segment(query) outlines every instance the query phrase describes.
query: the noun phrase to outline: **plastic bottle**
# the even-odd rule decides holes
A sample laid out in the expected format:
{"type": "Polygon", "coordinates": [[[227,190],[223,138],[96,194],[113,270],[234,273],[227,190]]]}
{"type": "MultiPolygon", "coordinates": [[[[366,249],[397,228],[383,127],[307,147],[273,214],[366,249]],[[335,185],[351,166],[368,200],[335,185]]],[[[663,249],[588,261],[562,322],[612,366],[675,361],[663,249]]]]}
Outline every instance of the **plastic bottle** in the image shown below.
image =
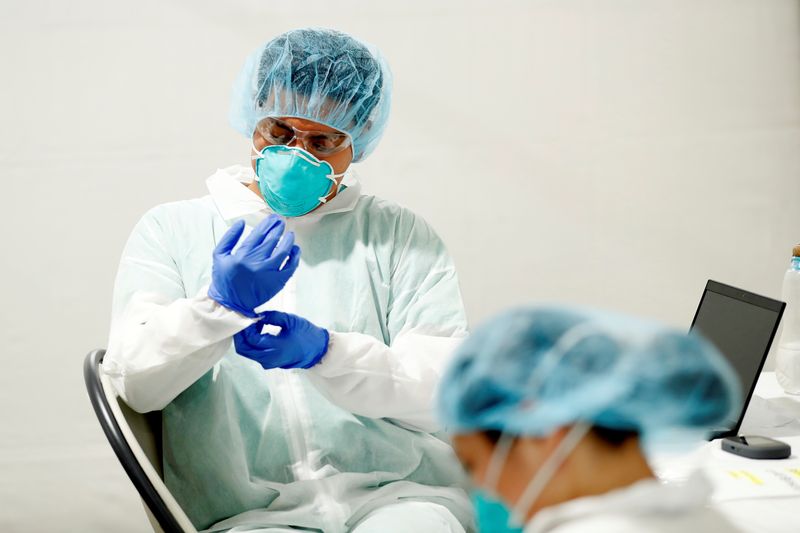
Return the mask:
{"type": "Polygon", "coordinates": [[[776,364],[776,376],[779,383],[788,394],[800,394],[800,244],[793,248],[793,257],[789,268],[786,272],[783,283],[782,298],[787,304],[782,320],[783,329],[778,346],[776,364]]]}

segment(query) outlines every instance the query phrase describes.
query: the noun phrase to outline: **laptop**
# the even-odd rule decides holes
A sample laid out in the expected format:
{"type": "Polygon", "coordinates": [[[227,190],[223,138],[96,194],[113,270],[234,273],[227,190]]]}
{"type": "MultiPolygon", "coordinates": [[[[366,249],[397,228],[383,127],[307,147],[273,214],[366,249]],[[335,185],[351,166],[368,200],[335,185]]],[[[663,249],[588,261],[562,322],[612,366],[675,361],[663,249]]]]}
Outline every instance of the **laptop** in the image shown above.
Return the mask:
{"type": "Polygon", "coordinates": [[[786,305],[785,303],[714,281],[709,280],[706,286],[692,323],[691,330],[700,332],[704,337],[713,343],[726,358],[737,374],[741,383],[742,403],[731,419],[724,422],[721,426],[713,429],[709,438],[714,439],[737,435],[761,371],[768,355],[786,305]]]}

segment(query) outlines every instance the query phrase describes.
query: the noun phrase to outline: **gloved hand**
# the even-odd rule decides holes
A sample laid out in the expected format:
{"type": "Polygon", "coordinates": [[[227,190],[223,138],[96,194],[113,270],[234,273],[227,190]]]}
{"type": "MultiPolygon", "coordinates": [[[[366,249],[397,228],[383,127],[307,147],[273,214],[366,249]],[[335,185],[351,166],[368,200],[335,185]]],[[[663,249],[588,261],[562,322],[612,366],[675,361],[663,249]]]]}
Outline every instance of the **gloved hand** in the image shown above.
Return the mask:
{"type": "Polygon", "coordinates": [[[233,250],[243,232],[245,225],[240,219],[224,234],[213,253],[212,280],[208,293],[210,297],[226,307],[252,318],[257,318],[256,308],[270,300],[283,288],[298,266],[300,257],[300,248],[294,244],[294,234],[290,232],[284,234],[285,222],[275,215],[270,215],[258,225],[234,253],[233,250]]]}
{"type": "Polygon", "coordinates": [[[329,334],[327,330],[319,327],[307,320],[296,315],[275,311],[268,311],[263,315],[261,320],[238,333],[234,337],[234,343],[237,353],[260,363],[264,369],[277,368],[310,368],[319,362],[328,350],[329,334]],[[272,325],[281,327],[281,332],[276,335],[261,332],[264,325],[272,325]]]}

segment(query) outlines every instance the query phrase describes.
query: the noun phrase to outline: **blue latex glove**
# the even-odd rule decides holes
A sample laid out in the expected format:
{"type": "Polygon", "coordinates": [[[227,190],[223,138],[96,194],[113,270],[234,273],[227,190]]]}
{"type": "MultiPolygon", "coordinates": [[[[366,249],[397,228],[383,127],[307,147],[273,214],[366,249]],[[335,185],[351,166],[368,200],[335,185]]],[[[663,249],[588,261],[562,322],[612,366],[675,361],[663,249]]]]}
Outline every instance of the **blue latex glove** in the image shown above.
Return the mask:
{"type": "Polygon", "coordinates": [[[294,235],[291,231],[284,235],[285,222],[275,215],[270,215],[258,225],[234,253],[233,249],[244,231],[245,223],[239,219],[224,235],[213,252],[212,280],[208,293],[210,297],[226,307],[252,318],[257,318],[256,308],[270,300],[283,288],[298,266],[300,257],[300,248],[294,244],[294,235]]]}
{"type": "Polygon", "coordinates": [[[277,368],[310,368],[319,362],[328,350],[329,334],[327,330],[319,327],[307,320],[296,315],[275,311],[269,311],[264,313],[260,321],[243,330],[234,336],[234,343],[237,353],[260,363],[264,369],[277,368]],[[272,325],[281,327],[281,332],[276,335],[261,332],[264,325],[272,325]]]}

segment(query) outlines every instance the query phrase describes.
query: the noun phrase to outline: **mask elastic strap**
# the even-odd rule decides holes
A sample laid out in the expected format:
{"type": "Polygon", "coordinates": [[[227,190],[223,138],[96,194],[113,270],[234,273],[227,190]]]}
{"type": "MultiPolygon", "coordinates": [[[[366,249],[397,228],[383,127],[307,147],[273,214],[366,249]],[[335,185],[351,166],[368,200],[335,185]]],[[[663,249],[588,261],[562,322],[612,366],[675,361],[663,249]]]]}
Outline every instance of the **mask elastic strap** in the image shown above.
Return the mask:
{"type": "MultiPolygon", "coordinates": [[[[336,179],[345,176],[347,172],[345,172],[338,174],[328,174],[325,176],[335,184],[333,185],[337,185],[337,196],[340,191],[341,192],[342,184],[336,184],[336,179]]],[[[318,199],[322,204],[326,204],[328,201],[325,196],[318,199]]]]}
{"type": "Polygon", "coordinates": [[[511,523],[517,527],[524,523],[528,511],[537,500],[558,469],[572,452],[591,428],[591,424],[584,422],[579,422],[573,426],[553,453],[545,461],[542,466],[536,473],[512,510],[511,523]]]}
{"type": "Polygon", "coordinates": [[[264,156],[260,150],[259,151],[252,140],[251,141],[251,147],[252,151],[256,153],[256,155],[251,155],[251,160],[255,160],[264,158],[264,156]]]}
{"type": "Polygon", "coordinates": [[[295,157],[299,157],[311,164],[318,167],[322,165],[322,161],[318,159],[312,154],[308,153],[305,149],[302,149],[298,147],[292,147],[296,149],[292,153],[295,157]],[[310,155],[311,157],[310,159],[306,154],[310,155]]]}
{"type": "Polygon", "coordinates": [[[539,390],[544,384],[553,369],[558,366],[562,359],[564,354],[579,344],[585,338],[598,331],[597,325],[587,322],[573,327],[563,334],[550,349],[546,351],[537,367],[537,369],[529,378],[526,384],[527,390],[539,390]]]}
{"type": "Polygon", "coordinates": [[[502,471],[515,440],[515,437],[505,433],[502,433],[494,449],[487,467],[483,485],[488,492],[495,494],[500,478],[502,471]]]}

